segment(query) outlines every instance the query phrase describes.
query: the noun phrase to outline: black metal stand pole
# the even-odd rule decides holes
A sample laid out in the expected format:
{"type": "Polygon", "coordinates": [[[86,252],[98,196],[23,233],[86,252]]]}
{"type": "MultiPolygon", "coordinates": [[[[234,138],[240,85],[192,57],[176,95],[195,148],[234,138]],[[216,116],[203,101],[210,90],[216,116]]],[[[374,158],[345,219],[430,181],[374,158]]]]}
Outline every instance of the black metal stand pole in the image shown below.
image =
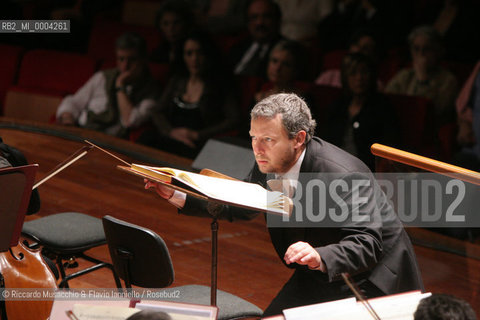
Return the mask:
{"type": "Polygon", "coordinates": [[[217,252],[218,229],[218,224],[217,219],[218,218],[214,217],[211,224],[211,239],[212,243],[211,270],[211,305],[216,307],[217,289],[217,257],[218,251],[217,252]]]}

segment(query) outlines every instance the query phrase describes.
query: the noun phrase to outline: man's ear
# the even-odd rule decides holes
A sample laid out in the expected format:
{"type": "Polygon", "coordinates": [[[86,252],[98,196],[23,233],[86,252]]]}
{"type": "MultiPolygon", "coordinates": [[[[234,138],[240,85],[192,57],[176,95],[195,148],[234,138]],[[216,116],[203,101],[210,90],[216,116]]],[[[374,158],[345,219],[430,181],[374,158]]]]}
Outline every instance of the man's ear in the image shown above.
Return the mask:
{"type": "Polygon", "coordinates": [[[302,130],[300,130],[296,135],[294,138],[295,140],[295,148],[299,148],[305,143],[306,137],[306,131],[302,130]]]}

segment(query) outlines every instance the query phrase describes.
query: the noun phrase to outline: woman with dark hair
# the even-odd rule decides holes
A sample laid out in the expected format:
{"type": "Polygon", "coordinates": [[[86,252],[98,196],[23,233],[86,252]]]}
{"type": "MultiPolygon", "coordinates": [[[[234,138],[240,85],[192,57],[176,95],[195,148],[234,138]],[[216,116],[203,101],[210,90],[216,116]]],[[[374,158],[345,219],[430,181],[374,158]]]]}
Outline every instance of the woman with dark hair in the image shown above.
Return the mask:
{"type": "Polygon", "coordinates": [[[396,114],[386,97],[377,91],[377,84],[376,72],[373,62],[366,56],[360,53],[349,53],[344,57],[341,68],[342,94],[330,107],[323,137],[330,142],[358,157],[372,169],[374,169],[374,158],[370,151],[370,146],[374,143],[381,143],[391,146],[397,144],[399,135],[398,123],[396,114]]]}
{"type": "Polygon", "coordinates": [[[209,138],[233,128],[238,118],[238,109],[237,102],[229,85],[230,81],[225,77],[219,53],[210,37],[205,33],[198,31],[194,31],[187,36],[182,43],[181,47],[182,53],[177,55],[177,59],[174,65],[174,73],[161,98],[157,109],[154,113],[153,120],[155,133],[147,132],[140,138],[140,142],[147,144],[188,157],[194,157],[209,138]]]}

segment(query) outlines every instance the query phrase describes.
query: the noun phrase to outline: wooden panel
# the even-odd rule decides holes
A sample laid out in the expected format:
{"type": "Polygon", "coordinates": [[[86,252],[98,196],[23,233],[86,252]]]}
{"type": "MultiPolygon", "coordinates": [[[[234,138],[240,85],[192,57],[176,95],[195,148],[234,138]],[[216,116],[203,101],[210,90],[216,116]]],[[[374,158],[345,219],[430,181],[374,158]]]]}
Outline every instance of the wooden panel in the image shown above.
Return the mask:
{"type": "Polygon", "coordinates": [[[33,120],[48,123],[55,115],[57,109],[63,98],[62,96],[55,96],[23,91],[13,91],[8,91],[5,99],[4,114],[7,117],[24,120],[33,120]]]}

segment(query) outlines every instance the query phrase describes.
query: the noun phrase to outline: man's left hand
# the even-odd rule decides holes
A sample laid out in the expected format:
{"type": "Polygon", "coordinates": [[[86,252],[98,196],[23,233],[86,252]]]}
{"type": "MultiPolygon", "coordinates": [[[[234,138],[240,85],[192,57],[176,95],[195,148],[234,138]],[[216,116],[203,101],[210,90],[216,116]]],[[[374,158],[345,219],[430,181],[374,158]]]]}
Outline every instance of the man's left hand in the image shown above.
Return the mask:
{"type": "Polygon", "coordinates": [[[324,267],[319,254],[311,245],[305,242],[299,241],[289,246],[285,254],[284,259],[287,264],[296,263],[302,265],[307,265],[311,269],[316,269],[320,270],[324,272],[324,267]]]}

